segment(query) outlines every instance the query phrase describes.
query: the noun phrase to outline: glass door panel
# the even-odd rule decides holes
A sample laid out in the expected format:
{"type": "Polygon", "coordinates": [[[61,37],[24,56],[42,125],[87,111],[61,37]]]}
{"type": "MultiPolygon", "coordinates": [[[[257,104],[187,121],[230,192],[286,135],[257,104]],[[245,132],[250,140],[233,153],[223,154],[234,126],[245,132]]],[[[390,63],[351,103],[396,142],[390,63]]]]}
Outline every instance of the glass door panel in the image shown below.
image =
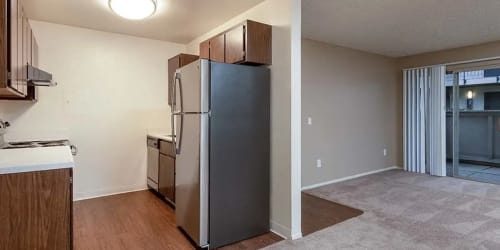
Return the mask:
{"type": "Polygon", "coordinates": [[[447,112],[447,149],[448,167],[451,163],[453,167],[452,175],[456,177],[485,182],[497,183],[500,184],[500,70],[495,69],[493,70],[480,70],[456,73],[453,76],[453,86],[447,88],[447,94],[451,96],[451,112],[447,112]],[[499,76],[489,76],[492,71],[499,76]]]}

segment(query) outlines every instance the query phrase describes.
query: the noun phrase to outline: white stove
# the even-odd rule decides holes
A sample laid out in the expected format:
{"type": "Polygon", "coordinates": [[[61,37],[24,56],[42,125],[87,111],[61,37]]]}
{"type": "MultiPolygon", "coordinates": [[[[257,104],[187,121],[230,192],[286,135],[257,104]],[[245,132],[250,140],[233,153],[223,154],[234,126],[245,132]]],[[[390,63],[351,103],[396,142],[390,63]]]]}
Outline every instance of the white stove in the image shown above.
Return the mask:
{"type": "Polygon", "coordinates": [[[49,147],[64,146],[69,146],[73,155],[76,155],[77,151],[76,147],[69,142],[71,141],[63,139],[65,140],[51,140],[41,141],[43,140],[37,141],[26,141],[12,142],[8,142],[0,146],[0,150],[10,149],[31,148],[49,147]]]}

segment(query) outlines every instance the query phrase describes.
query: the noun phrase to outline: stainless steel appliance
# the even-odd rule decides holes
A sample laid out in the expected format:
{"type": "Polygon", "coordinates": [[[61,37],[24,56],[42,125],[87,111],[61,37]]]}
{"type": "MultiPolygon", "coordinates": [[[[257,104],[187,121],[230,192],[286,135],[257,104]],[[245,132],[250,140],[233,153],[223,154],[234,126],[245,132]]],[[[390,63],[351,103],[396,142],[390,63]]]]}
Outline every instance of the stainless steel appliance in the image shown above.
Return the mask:
{"type": "Polygon", "coordinates": [[[159,166],[159,140],[156,138],[149,138],[148,136],[147,141],[147,185],[152,189],[158,192],[159,190],[158,180],[159,166]]]}
{"type": "Polygon", "coordinates": [[[269,165],[270,139],[269,135],[270,117],[270,72],[268,68],[210,62],[206,60],[199,60],[177,70],[175,78],[172,112],[173,129],[176,136],[174,141],[176,153],[176,221],[179,227],[200,247],[216,248],[228,244],[269,232],[269,192],[270,180],[269,165]]]}

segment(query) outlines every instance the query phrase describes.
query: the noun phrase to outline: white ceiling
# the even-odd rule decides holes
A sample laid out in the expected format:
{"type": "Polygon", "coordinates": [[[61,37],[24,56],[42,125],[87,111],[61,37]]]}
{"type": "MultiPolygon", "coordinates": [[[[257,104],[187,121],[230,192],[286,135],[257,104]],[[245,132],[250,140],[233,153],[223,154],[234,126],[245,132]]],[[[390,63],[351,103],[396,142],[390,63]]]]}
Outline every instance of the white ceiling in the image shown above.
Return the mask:
{"type": "Polygon", "coordinates": [[[181,43],[186,43],[218,26],[233,17],[263,1],[261,0],[158,0],[157,13],[147,19],[136,21],[124,19],[114,14],[108,7],[108,0],[23,0],[26,14],[31,19],[56,23],[130,35],[181,43]]]}
{"type": "Polygon", "coordinates": [[[311,39],[393,57],[398,57],[454,48],[500,40],[500,0],[302,0],[303,36],[311,39]]]}

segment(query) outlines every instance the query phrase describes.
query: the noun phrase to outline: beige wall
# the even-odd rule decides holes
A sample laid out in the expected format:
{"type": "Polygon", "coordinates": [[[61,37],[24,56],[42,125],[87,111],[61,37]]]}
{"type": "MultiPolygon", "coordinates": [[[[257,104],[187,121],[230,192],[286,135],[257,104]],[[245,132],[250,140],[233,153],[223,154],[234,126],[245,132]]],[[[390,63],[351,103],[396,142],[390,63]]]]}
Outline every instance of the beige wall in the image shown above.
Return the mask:
{"type": "Polygon", "coordinates": [[[302,45],[302,167],[302,186],[305,187],[358,174],[400,165],[401,145],[401,137],[400,92],[395,59],[309,40],[303,40],[302,45]],[[322,159],[322,168],[316,168],[316,159],[322,159]],[[307,117],[312,117],[312,125],[307,124],[307,117]],[[387,157],[383,155],[383,149],[387,149],[387,157]]]}
{"type": "Polygon", "coordinates": [[[291,56],[292,4],[295,0],[267,0],[263,2],[194,40],[187,45],[187,53],[199,54],[199,43],[247,19],[274,25],[272,33],[273,39],[273,63],[271,67],[271,161],[271,226],[273,230],[287,237],[297,237],[293,234],[300,234],[300,227],[297,232],[291,232],[298,229],[292,229],[292,201],[291,144],[291,93],[292,83],[291,74],[292,60],[291,56]]]}
{"type": "Polygon", "coordinates": [[[6,101],[0,101],[0,117],[12,122],[7,135],[8,140],[27,140],[60,137],[68,137],[79,149],[79,154],[75,157],[76,165],[74,172],[74,198],[78,199],[146,188],[146,135],[148,127],[168,130],[170,126],[170,113],[167,102],[167,59],[185,50],[185,45],[97,31],[43,22],[31,22],[35,36],[39,44],[39,61],[40,67],[52,73],[59,86],[51,88],[40,88],[38,103],[6,101]]]}
{"type": "Polygon", "coordinates": [[[398,64],[400,69],[427,66],[441,64],[460,62],[474,60],[498,57],[500,56],[500,41],[495,42],[477,45],[459,48],[434,52],[417,55],[398,58],[398,64]]]}

